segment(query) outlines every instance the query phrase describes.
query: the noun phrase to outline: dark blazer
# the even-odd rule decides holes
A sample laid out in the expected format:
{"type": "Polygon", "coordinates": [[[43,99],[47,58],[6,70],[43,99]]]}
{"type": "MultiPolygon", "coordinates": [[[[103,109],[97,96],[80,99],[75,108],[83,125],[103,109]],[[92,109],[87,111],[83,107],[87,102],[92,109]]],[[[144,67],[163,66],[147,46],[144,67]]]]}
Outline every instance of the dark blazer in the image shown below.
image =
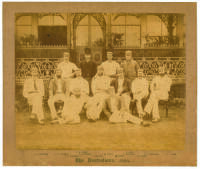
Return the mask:
{"type": "Polygon", "coordinates": [[[80,64],[80,66],[82,73],[83,78],[91,78],[95,75],[97,71],[97,67],[96,63],[92,61],[86,62],[87,61],[82,61],[80,64]]]}
{"type": "MultiPolygon", "coordinates": [[[[123,92],[122,90],[121,94],[126,93],[130,93],[131,91],[131,81],[130,80],[125,78],[123,84],[123,92]]],[[[112,85],[115,89],[115,93],[117,93],[118,89],[118,78],[115,79],[111,81],[111,87],[112,85]]]]}
{"type": "MultiPolygon", "coordinates": [[[[57,88],[57,79],[55,78],[53,79],[51,79],[49,86],[49,96],[52,96],[56,94],[57,88]]],[[[66,91],[66,84],[64,80],[63,79],[61,80],[62,86],[62,91],[65,95],[66,91]]]]}

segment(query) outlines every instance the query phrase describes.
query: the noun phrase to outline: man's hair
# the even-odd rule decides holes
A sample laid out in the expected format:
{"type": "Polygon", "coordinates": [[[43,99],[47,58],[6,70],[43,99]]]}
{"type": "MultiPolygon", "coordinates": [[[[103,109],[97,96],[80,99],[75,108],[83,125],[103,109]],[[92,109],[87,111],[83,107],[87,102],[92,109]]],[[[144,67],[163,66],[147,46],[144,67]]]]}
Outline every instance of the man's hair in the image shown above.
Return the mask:
{"type": "Polygon", "coordinates": [[[90,55],[91,53],[91,49],[89,48],[85,48],[85,54],[90,55]]]}

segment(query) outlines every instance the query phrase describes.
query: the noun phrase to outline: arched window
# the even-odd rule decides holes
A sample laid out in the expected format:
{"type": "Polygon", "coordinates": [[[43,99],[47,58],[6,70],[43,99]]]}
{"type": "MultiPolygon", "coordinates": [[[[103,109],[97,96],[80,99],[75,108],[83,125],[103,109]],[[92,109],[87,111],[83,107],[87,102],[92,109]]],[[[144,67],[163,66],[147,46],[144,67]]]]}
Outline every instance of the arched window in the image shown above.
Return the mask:
{"type": "Polygon", "coordinates": [[[32,34],[32,16],[19,16],[21,17],[17,18],[16,23],[16,38],[18,39],[22,38],[26,36],[28,36],[32,34]]]}
{"type": "Polygon", "coordinates": [[[148,15],[147,18],[147,34],[150,36],[168,36],[168,33],[166,25],[162,21],[158,16],[152,15],[148,15]]]}
{"type": "Polygon", "coordinates": [[[79,23],[76,30],[76,46],[79,47],[88,47],[99,46],[97,47],[103,46],[103,33],[101,28],[99,24],[96,19],[92,16],[90,15],[88,15],[84,17],[79,23]]]}
{"type": "Polygon", "coordinates": [[[112,46],[115,48],[125,48],[140,47],[141,41],[141,31],[140,18],[139,20],[136,16],[122,15],[113,15],[111,20],[112,30],[112,46]]]}

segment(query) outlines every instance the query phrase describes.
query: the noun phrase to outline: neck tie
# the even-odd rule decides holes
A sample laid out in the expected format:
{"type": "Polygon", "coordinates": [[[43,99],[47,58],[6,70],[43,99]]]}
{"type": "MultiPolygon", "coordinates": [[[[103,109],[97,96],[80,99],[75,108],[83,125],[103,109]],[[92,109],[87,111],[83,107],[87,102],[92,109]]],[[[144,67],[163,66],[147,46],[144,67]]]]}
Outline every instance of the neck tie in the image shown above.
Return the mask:
{"type": "Polygon", "coordinates": [[[36,79],[34,79],[34,90],[37,90],[36,79]]]}

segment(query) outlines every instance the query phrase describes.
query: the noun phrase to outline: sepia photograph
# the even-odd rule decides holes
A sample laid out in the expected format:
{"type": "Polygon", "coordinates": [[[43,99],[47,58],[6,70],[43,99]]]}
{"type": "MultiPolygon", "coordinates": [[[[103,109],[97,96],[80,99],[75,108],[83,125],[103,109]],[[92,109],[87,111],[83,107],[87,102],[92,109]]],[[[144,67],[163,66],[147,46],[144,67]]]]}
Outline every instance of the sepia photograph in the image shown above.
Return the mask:
{"type": "Polygon", "coordinates": [[[66,165],[79,165],[149,166],[192,166],[196,166],[197,112],[196,98],[197,94],[197,76],[196,15],[196,3],[138,3],[134,2],[118,3],[113,2],[105,3],[90,2],[42,3],[30,3],[4,3],[3,17],[4,35],[3,39],[4,47],[4,96],[3,129],[4,165],[41,165],[45,166],[66,165]]]}
{"type": "Polygon", "coordinates": [[[16,144],[18,149],[69,149],[78,150],[82,149],[93,150],[105,150],[109,149],[116,150],[183,150],[185,141],[185,56],[185,15],[180,13],[157,13],[153,14],[123,13],[16,13],[15,18],[15,53],[16,65],[15,69],[16,81],[15,109],[16,117],[16,144]]]}

